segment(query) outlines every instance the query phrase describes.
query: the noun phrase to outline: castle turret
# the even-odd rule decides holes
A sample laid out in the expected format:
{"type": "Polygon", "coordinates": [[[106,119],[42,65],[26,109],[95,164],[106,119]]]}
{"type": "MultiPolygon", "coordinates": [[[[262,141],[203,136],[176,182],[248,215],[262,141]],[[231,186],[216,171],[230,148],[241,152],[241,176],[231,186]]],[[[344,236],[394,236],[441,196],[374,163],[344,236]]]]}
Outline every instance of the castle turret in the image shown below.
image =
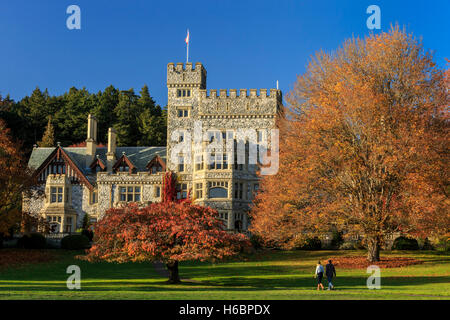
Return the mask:
{"type": "Polygon", "coordinates": [[[206,89],[206,70],[201,63],[195,63],[195,69],[192,63],[186,63],[185,65],[182,63],[175,64],[170,62],[167,66],[167,84],[168,88],[180,87],[189,88],[193,88],[206,89]]]}

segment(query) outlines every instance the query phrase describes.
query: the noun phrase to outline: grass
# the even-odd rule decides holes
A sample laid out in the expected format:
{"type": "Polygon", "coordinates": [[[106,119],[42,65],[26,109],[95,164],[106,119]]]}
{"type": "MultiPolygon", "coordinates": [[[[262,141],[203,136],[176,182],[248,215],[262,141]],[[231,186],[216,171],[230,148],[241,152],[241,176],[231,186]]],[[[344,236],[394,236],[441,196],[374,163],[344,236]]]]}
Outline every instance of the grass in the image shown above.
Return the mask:
{"type": "Polygon", "coordinates": [[[159,275],[151,263],[129,263],[123,264],[101,263],[90,263],[73,258],[78,252],[55,250],[58,259],[52,262],[0,269],[0,299],[220,299],[355,299],[450,299],[450,255],[446,253],[421,251],[411,252],[383,252],[382,256],[403,256],[423,260],[422,264],[399,268],[381,269],[381,290],[369,290],[366,286],[367,275],[365,269],[337,269],[336,291],[316,291],[313,274],[317,260],[335,256],[364,255],[363,251],[277,251],[249,256],[246,261],[232,261],[215,264],[194,262],[184,262],[180,264],[180,273],[182,278],[187,279],[184,283],[176,285],[165,285],[166,278],[159,275]],[[66,268],[73,264],[81,267],[81,290],[68,290],[66,286],[67,277],[66,268]]]}

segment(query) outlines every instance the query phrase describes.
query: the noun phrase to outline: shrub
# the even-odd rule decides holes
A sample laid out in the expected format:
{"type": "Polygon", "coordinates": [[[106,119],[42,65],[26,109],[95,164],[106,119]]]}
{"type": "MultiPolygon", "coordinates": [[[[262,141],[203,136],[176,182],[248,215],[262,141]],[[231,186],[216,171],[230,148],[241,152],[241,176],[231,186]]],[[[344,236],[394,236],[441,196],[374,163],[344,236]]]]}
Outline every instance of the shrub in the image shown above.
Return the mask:
{"type": "Polygon", "coordinates": [[[419,246],[417,240],[415,239],[402,236],[399,237],[394,240],[394,242],[392,248],[394,250],[418,250],[419,248],[419,246]]]}
{"type": "Polygon", "coordinates": [[[320,250],[321,248],[321,242],[319,238],[317,237],[313,237],[315,238],[308,238],[306,239],[304,244],[299,247],[298,249],[303,250],[320,250]]]}
{"type": "Polygon", "coordinates": [[[343,232],[341,231],[334,230],[332,233],[331,247],[334,248],[339,248],[344,242],[343,236],[343,232]]]}
{"type": "Polygon", "coordinates": [[[434,242],[435,246],[435,248],[439,251],[449,251],[450,249],[450,238],[447,236],[444,236],[440,237],[434,242]]]}
{"type": "Polygon", "coordinates": [[[251,234],[250,239],[251,244],[254,249],[259,249],[263,247],[263,244],[261,236],[253,234],[251,234]]]}
{"type": "Polygon", "coordinates": [[[46,247],[46,239],[42,234],[38,233],[33,233],[29,234],[26,234],[19,239],[17,243],[18,248],[33,249],[42,249],[46,247]]]}
{"type": "Polygon", "coordinates": [[[94,236],[94,235],[93,231],[85,229],[84,228],[81,232],[81,234],[86,236],[89,240],[90,241],[92,241],[94,236]]]}
{"type": "Polygon", "coordinates": [[[432,244],[428,238],[424,238],[426,239],[421,239],[417,242],[419,242],[419,246],[421,249],[422,250],[434,250],[434,248],[432,244]]]}
{"type": "Polygon", "coordinates": [[[77,250],[89,248],[90,244],[89,240],[86,236],[81,234],[82,235],[69,235],[64,237],[61,241],[61,248],[64,249],[73,250],[77,250]]]}
{"type": "Polygon", "coordinates": [[[340,251],[341,250],[352,250],[356,249],[355,246],[356,245],[352,242],[345,242],[343,243],[339,246],[340,251]]]}
{"type": "Polygon", "coordinates": [[[365,249],[365,247],[361,241],[359,240],[355,241],[347,241],[342,243],[339,247],[340,250],[361,250],[365,249]]]}

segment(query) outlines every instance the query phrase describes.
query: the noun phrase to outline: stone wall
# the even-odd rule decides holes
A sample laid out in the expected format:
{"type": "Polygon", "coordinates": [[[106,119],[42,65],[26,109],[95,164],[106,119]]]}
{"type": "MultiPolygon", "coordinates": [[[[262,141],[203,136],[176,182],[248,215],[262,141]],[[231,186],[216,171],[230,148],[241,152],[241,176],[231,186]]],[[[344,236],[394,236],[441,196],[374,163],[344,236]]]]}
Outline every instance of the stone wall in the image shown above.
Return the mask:
{"type": "Polygon", "coordinates": [[[160,202],[161,198],[156,196],[155,191],[155,187],[160,186],[161,188],[163,173],[151,174],[147,172],[140,172],[136,174],[130,174],[125,172],[121,172],[114,174],[103,172],[97,174],[97,180],[99,200],[97,212],[100,218],[103,215],[105,211],[112,207],[120,206],[120,195],[119,186],[141,186],[141,202],[147,203],[154,202],[160,202]]]}

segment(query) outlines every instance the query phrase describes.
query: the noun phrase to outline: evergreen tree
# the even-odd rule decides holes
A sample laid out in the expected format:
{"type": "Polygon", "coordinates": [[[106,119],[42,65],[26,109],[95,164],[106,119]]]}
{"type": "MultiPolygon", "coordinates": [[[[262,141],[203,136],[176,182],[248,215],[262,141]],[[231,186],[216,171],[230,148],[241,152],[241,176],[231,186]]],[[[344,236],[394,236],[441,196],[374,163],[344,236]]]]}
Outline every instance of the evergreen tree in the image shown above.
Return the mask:
{"type": "Polygon", "coordinates": [[[107,142],[107,136],[108,128],[113,126],[117,122],[117,118],[114,109],[118,105],[119,101],[119,91],[114,86],[110,85],[102,92],[98,92],[97,97],[97,103],[92,112],[96,117],[98,121],[98,140],[102,142],[107,142]]]}
{"type": "Polygon", "coordinates": [[[141,135],[138,145],[145,146],[166,146],[167,123],[165,111],[163,115],[160,106],[155,106],[160,110],[161,116],[152,115],[148,109],[141,113],[139,117],[139,131],[141,135]]]}
{"type": "Polygon", "coordinates": [[[91,94],[84,88],[80,90],[74,87],[72,87],[63,97],[63,103],[62,107],[56,115],[55,123],[57,124],[58,130],[57,130],[59,139],[63,145],[68,145],[84,141],[86,139],[87,125],[87,118],[89,113],[94,110],[97,103],[97,97],[95,94],[91,94]]]}
{"type": "Polygon", "coordinates": [[[43,133],[47,118],[49,114],[47,109],[47,105],[48,93],[46,89],[44,93],[37,87],[32,93],[30,97],[25,97],[21,103],[25,109],[24,112],[31,126],[33,134],[33,141],[36,142],[39,136],[41,136],[43,133]]]}
{"type": "Polygon", "coordinates": [[[138,102],[138,96],[135,94],[133,89],[125,90],[120,92],[119,98],[119,102],[114,111],[117,117],[117,121],[115,127],[118,137],[118,146],[136,146],[140,135],[138,123],[138,119],[140,112],[140,108],[138,102]]]}
{"type": "Polygon", "coordinates": [[[54,128],[51,121],[51,116],[49,116],[47,126],[41,141],[38,142],[38,146],[41,147],[55,147],[54,128]]]}
{"type": "Polygon", "coordinates": [[[140,112],[138,120],[140,137],[137,145],[144,146],[162,146],[166,144],[166,118],[164,114],[164,117],[160,106],[155,104],[154,100],[150,96],[148,86],[145,84],[141,91],[141,96],[138,101],[140,108],[140,112]]]}

